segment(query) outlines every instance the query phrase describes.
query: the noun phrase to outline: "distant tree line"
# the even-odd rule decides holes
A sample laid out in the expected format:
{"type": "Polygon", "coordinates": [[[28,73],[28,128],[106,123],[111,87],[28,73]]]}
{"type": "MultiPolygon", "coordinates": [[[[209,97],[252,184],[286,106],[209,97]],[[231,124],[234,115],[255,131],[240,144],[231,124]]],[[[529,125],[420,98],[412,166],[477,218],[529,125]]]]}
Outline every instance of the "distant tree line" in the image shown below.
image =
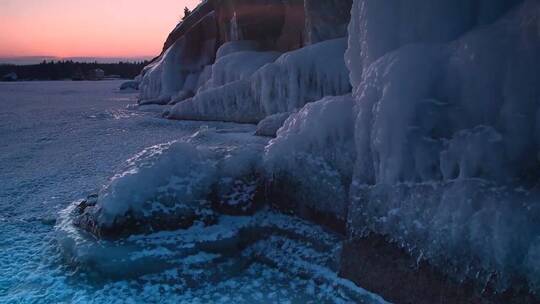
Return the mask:
{"type": "Polygon", "coordinates": [[[129,62],[107,63],[99,63],[95,62],[91,63],[80,62],[76,62],[69,60],[64,61],[43,61],[42,63],[33,65],[0,65],[0,78],[4,75],[11,73],[16,73],[19,80],[58,80],[80,78],[81,76],[90,75],[94,70],[99,69],[103,70],[106,75],[115,75],[127,79],[131,79],[139,75],[144,66],[148,65],[149,61],[129,62]]]}

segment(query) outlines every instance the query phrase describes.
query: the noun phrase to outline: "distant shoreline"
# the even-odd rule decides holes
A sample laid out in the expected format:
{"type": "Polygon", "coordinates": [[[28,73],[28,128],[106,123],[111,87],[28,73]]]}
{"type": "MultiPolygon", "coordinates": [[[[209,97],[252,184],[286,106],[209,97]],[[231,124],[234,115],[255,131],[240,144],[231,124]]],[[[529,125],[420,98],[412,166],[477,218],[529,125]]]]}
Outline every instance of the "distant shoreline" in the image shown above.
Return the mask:
{"type": "Polygon", "coordinates": [[[85,82],[98,82],[119,81],[129,81],[134,79],[130,78],[115,78],[113,79],[89,80],[83,80],[63,79],[48,80],[46,79],[22,79],[14,81],[1,81],[0,79],[0,84],[16,83],[33,82],[85,82]]]}
{"type": "Polygon", "coordinates": [[[124,62],[133,63],[143,61],[148,61],[154,58],[156,56],[147,56],[125,57],[67,57],[45,56],[18,56],[16,57],[0,57],[0,66],[7,65],[18,65],[16,66],[34,65],[42,63],[44,61],[51,62],[72,61],[82,63],[93,63],[97,62],[99,64],[115,64],[120,62],[124,62]]]}
{"type": "Polygon", "coordinates": [[[122,79],[132,79],[139,75],[144,67],[150,62],[146,61],[109,63],[87,62],[76,62],[71,60],[59,61],[47,61],[45,60],[38,64],[26,65],[0,64],[0,81],[39,80],[64,80],[68,79],[80,81],[85,80],[122,79]]]}

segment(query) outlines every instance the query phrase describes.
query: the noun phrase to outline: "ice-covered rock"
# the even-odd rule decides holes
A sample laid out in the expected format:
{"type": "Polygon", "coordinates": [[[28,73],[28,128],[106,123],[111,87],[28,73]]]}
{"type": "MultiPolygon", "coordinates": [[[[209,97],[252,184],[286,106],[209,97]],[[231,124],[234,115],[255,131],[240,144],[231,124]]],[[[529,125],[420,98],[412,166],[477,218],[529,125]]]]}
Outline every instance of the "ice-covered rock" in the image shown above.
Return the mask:
{"type": "Polygon", "coordinates": [[[96,197],[92,197],[85,201],[79,207],[76,224],[100,236],[114,236],[159,230],[171,230],[190,227],[196,222],[211,223],[213,218],[211,205],[216,203],[231,204],[234,198],[239,211],[251,212],[258,206],[256,201],[261,182],[259,178],[262,154],[266,140],[243,133],[221,134],[207,128],[203,128],[192,136],[176,141],[148,148],[128,160],[123,170],[112,178],[96,197]],[[248,188],[240,186],[243,182],[248,188]]]}
{"type": "Polygon", "coordinates": [[[259,45],[256,41],[244,40],[240,40],[234,41],[224,43],[217,51],[216,58],[217,60],[226,56],[239,52],[251,52],[260,51],[261,47],[259,45]]]}
{"type": "Polygon", "coordinates": [[[240,80],[218,87],[202,91],[194,97],[186,100],[175,105],[167,116],[168,119],[191,120],[220,121],[228,121],[244,123],[255,123],[264,118],[264,114],[260,111],[260,107],[253,96],[249,80],[240,80]]]}
{"type": "Polygon", "coordinates": [[[535,68],[540,66],[540,7],[538,1],[525,1],[515,8],[517,1],[417,1],[403,5],[392,2],[357,0],[354,4],[347,55],[357,112],[355,132],[357,158],[349,208],[350,229],[354,235],[372,231],[388,236],[415,256],[429,261],[454,277],[484,282],[496,290],[523,285],[539,291],[537,267],[530,257],[535,254],[539,235],[538,192],[538,117],[540,94],[540,77],[535,68]]]}
{"type": "Polygon", "coordinates": [[[245,50],[244,44],[230,43],[221,47],[218,51],[218,58],[211,68],[211,76],[199,91],[199,92],[211,88],[216,88],[236,81],[249,79],[256,71],[266,64],[273,62],[280,56],[280,53],[274,52],[262,52],[245,50]]]}
{"type": "Polygon", "coordinates": [[[268,0],[262,1],[214,0],[203,2],[173,30],[167,39],[162,54],[144,70],[141,86],[141,102],[158,103],[169,98],[171,104],[183,104],[169,112],[169,118],[179,119],[218,120],[244,122],[257,122],[266,116],[282,112],[288,112],[301,107],[307,102],[314,101],[328,95],[342,95],[351,91],[342,56],[346,48],[346,25],[350,17],[351,0],[331,2],[314,0],[268,0]],[[247,106],[240,105],[241,99],[248,96],[252,97],[247,106]],[[273,65],[263,66],[276,60],[277,52],[285,52],[273,65]],[[229,114],[246,108],[250,109],[244,114],[229,114]],[[241,80],[249,81],[249,85],[232,83],[241,80]],[[209,94],[198,94],[211,89],[217,90],[209,94]],[[221,113],[221,109],[227,109],[227,113],[221,113]]]}
{"type": "Polygon", "coordinates": [[[348,196],[348,190],[352,176],[352,165],[355,158],[353,101],[350,95],[336,97],[327,97],[319,101],[308,104],[298,112],[291,115],[277,134],[277,138],[271,140],[265,150],[265,164],[271,184],[271,196],[275,204],[281,204],[281,208],[294,211],[299,214],[339,229],[344,229],[343,225],[347,216],[348,196]]]}
{"type": "Polygon", "coordinates": [[[183,77],[179,72],[179,68],[184,41],[178,41],[173,45],[164,53],[160,59],[145,67],[142,73],[143,76],[140,85],[141,94],[139,99],[143,100],[160,99],[169,98],[180,90],[183,84],[183,77]]]}
{"type": "Polygon", "coordinates": [[[347,42],[345,38],[326,41],[311,45],[298,50],[283,54],[276,62],[265,66],[255,73],[252,80],[252,86],[253,94],[256,94],[262,109],[266,115],[291,111],[303,107],[306,103],[318,100],[326,96],[338,96],[350,92],[350,87],[347,70],[344,62],[343,55],[347,47],[347,42]]]}
{"type": "Polygon", "coordinates": [[[350,64],[352,84],[356,87],[361,79],[363,70],[380,57],[404,45],[415,43],[433,43],[448,42],[454,40],[473,28],[489,24],[493,22],[511,8],[524,0],[458,0],[454,1],[440,0],[436,1],[426,0],[402,0],[390,2],[373,0],[354,0],[351,19],[349,26],[349,46],[347,60],[350,64]]]}
{"type": "Polygon", "coordinates": [[[180,90],[196,92],[200,83],[199,78],[206,66],[214,62],[219,43],[218,30],[216,23],[216,17],[214,12],[210,11],[205,15],[201,15],[199,20],[190,27],[188,31],[184,29],[179,37],[172,42],[166,42],[167,47],[162,54],[143,70],[141,74],[142,77],[140,87],[140,100],[144,102],[146,100],[160,100],[168,98],[172,99],[180,90]]]}

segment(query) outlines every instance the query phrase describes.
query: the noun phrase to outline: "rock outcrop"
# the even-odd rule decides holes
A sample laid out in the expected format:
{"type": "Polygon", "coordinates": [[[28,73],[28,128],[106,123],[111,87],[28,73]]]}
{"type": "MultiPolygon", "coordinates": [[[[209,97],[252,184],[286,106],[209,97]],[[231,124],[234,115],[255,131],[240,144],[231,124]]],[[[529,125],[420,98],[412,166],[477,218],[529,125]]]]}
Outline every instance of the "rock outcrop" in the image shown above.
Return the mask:
{"type": "MultiPolygon", "coordinates": [[[[169,100],[176,104],[179,100],[178,96],[192,95],[197,96],[197,92],[203,88],[212,75],[212,65],[216,62],[218,49],[228,43],[240,41],[250,41],[254,47],[251,51],[288,53],[306,46],[328,40],[345,37],[352,0],[341,1],[297,0],[264,0],[259,1],[241,0],[207,0],[202,3],[172,31],[165,42],[162,54],[157,58],[144,70],[141,85],[141,101],[145,103],[155,100],[169,100]]],[[[198,116],[190,114],[171,118],[192,119],[205,119],[205,112],[198,116]]],[[[209,120],[224,120],[237,121],[238,117],[214,117],[208,115],[209,120]]],[[[272,113],[263,113],[263,116],[247,120],[251,122],[257,121],[272,113]]],[[[345,89],[339,88],[338,94],[347,93],[351,88],[347,85],[345,89]]],[[[335,58],[337,54],[321,54],[317,55],[335,58]]],[[[343,63],[333,70],[338,68],[347,73],[343,63]]],[[[328,75],[328,78],[336,78],[337,75],[328,75]]],[[[344,53],[344,49],[337,49],[337,52],[344,53]]],[[[240,120],[246,123],[246,118],[240,120]]],[[[250,64],[248,59],[245,64],[250,64]]]]}

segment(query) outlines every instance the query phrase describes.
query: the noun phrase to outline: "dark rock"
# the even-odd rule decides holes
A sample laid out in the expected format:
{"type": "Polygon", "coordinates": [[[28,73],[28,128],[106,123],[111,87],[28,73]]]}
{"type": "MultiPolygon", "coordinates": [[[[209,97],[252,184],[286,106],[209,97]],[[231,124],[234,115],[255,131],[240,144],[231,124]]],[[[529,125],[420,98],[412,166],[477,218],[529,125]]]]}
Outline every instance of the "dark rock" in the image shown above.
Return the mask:
{"type": "Polygon", "coordinates": [[[312,44],[323,41],[347,36],[347,28],[351,17],[350,15],[352,4],[352,0],[305,0],[306,28],[306,44],[312,44]]]}
{"type": "Polygon", "coordinates": [[[215,6],[220,26],[220,34],[222,42],[232,41],[237,39],[257,41],[263,48],[268,50],[287,51],[296,49],[303,46],[304,28],[305,21],[304,14],[304,5],[303,0],[262,0],[258,1],[244,0],[217,0],[215,6]],[[235,25],[239,33],[234,33],[235,25]]]}
{"type": "Polygon", "coordinates": [[[336,214],[315,208],[316,204],[311,198],[304,196],[300,190],[300,186],[296,184],[294,180],[286,177],[287,176],[279,176],[267,184],[266,189],[267,200],[271,202],[271,206],[276,209],[287,214],[293,214],[307,220],[323,226],[333,231],[342,235],[346,234],[347,220],[336,214]]]}
{"type": "Polygon", "coordinates": [[[198,222],[202,223],[207,226],[214,224],[217,220],[216,216],[209,206],[203,202],[195,207],[185,205],[181,205],[171,208],[153,211],[149,214],[140,214],[130,211],[122,217],[117,217],[112,224],[107,225],[99,222],[100,209],[97,204],[97,195],[92,195],[77,205],[72,215],[74,225],[83,229],[100,238],[115,238],[128,236],[134,234],[145,234],[160,231],[171,231],[181,229],[186,229],[198,222]]]}
{"type": "Polygon", "coordinates": [[[264,204],[265,195],[264,194],[264,185],[258,177],[238,179],[231,183],[227,182],[226,185],[218,185],[217,187],[228,189],[221,196],[218,189],[213,190],[212,208],[219,213],[230,215],[252,215],[259,210],[264,204]]]}
{"type": "Polygon", "coordinates": [[[214,41],[212,48],[216,49],[224,43],[236,40],[250,40],[258,42],[264,50],[273,50],[283,52],[294,50],[313,43],[346,36],[352,0],[256,0],[208,0],[203,2],[170,33],[164,45],[163,52],[173,45],[178,40],[184,38],[188,47],[187,58],[194,62],[192,56],[199,57],[203,52],[199,50],[207,45],[208,41],[214,41]]]}
{"type": "Polygon", "coordinates": [[[83,214],[87,209],[87,208],[96,206],[98,198],[98,194],[91,194],[84,200],[79,203],[76,208],[78,214],[83,214]]]}
{"type": "Polygon", "coordinates": [[[343,247],[340,268],[340,276],[353,281],[367,290],[377,293],[387,300],[396,303],[430,304],[435,303],[494,303],[498,304],[539,303],[531,294],[525,291],[510,290],[501,294],[494,293],[489,287],[481,286],[476,286],[469,282],[460,283],[452,280],[425,261],[418,261],[410,256],[407,252],[381,235],[372,234],[345,242],[343,247]]]}
{"type": "Polygon", "coordinates": [[[205,16],[214,11],[214,1],[204,1],[188,16],[180,23],[176,27],[168,36],[164,45],[163,51],[167,50],[173,44],[205,16]]]}

